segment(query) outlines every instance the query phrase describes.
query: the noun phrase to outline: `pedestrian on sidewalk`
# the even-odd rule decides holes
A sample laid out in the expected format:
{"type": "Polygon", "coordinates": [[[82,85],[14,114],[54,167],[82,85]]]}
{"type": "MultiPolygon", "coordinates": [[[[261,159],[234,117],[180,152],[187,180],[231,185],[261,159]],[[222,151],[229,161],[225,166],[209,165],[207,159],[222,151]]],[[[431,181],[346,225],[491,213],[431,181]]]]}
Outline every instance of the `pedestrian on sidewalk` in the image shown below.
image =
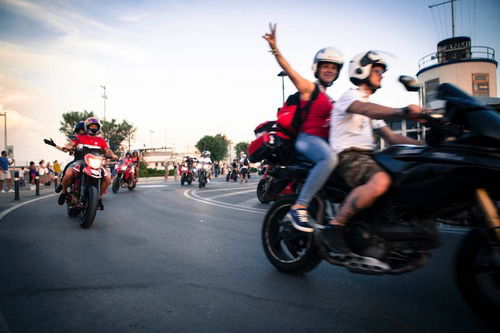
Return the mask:
{"type": "Polygon", "coordinates": [[[14,159],[13,159],[9,162],[6,151],[2,151],[1,153],[0,162],[0,188],[2,193],[11,192],[15,192],[12,188],[11,175],[8,167],[14,163],[14,159]],[[7,180],[7,186],[8,190],[6,192],[4,189],[4,180],[7,180]]]}
{"type": "Polygon", "coordinates": [[[31,185],[30,190],[35,190],[36,186],[35,185],[35,180],[38,173],[35,163],[36,162],[30,161],[30,165],[29,169],[30,173],[30,183],[31,185]]]}
{"type": "Polygon", "coordinates": [[[19,176],[20,186],[23,187],[26,185],[25,182],[24,174],[25,172],[25,168],[23,165],[19,171],[19,176]]]}
{"type": "Polygon", "coordinates": [[[178,181],[179,171],[179,167],[177,162],[173,162],[173,171],[174,181],[176,182],[178,181]]]}

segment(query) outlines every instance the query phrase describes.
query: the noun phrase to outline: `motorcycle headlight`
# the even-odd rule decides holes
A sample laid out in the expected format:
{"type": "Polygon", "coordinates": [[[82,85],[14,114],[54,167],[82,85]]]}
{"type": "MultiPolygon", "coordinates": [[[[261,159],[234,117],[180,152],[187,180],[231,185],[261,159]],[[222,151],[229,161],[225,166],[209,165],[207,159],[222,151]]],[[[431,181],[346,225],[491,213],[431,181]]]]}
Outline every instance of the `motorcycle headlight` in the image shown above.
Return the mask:
{"type": "Polygon", "coordinates": [[[96,156],[88,154],[88,155],[85,156],[85,161],[87,165],[94,169],[99,169],[102,167],[103,163],[103,161],[101,157],[96,156]]]}

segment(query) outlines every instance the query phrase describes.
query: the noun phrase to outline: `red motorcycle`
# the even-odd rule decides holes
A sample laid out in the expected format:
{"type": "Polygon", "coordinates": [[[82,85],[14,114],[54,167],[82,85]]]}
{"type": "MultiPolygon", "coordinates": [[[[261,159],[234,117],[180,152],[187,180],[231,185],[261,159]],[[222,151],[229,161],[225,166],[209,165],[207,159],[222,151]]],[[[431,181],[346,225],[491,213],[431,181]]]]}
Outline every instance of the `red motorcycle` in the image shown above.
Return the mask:
{"type": "Polygon", "coordinates": [[[280,197],[297,193],[301,192],[299,186],[293,181],[277,179],[270,174],[275,167],[269,164],[262,169],[262,177],[257,186],[256,193],[257,191],[257,197],[260,202],[266,204],[272,201],[276,201],[280,197]]]}
{"type": "Polygon", "coordinates": [[[104,161],[102,156],[100,156],[100,152],[95,152],[88,150],[90,151],[84,151],[84,162],[78,175],[68,190],[68,195],[66,196],[67,210],[68,215],[72,217],[80,216],[80,224],[82,228],[90,228],[95,218],[98,206],[100,187],[103,175],[103,167],[104,161]]]}
{"type": "Polygon", "coordinates": [[[189,184],[191,184],[193,180],[193,172],[191,167],[185,165],[181,165],[180,167],[181,179],[180,178],[181,186],[183,186],[186,182],[189,184]]]}
{"type": "Polygon", "coordinates": [[[135,166],[133,162],[129,160],[121,159],[115,167],[116,175],[113,181],[112,188],[113,193],[117,193],[120,187],[127,187],[129,191],[133,191],[135,189],[137,182],[135,178],[135,166]]]}

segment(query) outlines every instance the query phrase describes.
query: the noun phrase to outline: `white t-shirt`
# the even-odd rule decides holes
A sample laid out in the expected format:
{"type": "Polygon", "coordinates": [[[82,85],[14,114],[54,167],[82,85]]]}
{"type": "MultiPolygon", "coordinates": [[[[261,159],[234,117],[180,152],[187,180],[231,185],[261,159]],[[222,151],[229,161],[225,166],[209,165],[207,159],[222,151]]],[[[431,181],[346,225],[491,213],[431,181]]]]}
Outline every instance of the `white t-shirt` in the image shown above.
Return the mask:
{"type": "Polygon", "coordinates": [[[240,167],[241,169],[246,168],[248,169],[248,165],[246,165],[244,164],[246,159],[247,158],[241,158],[240,161],[241,167],[240,167]]]}
{"type": "Polygon", "coordinates": [[[347,112],[347,110],[354,101],[369,102],[369,94],[359,89],[350,89],[344,93],[334,105],[331,116],[330,139],[330,144],[335,153],[339,153],[345,150],[353,147],[361,149],[370,150],[375,149],[373,130],[378,129],[388,125],[382,120],[375,120],[363,115],[347,112]]]}

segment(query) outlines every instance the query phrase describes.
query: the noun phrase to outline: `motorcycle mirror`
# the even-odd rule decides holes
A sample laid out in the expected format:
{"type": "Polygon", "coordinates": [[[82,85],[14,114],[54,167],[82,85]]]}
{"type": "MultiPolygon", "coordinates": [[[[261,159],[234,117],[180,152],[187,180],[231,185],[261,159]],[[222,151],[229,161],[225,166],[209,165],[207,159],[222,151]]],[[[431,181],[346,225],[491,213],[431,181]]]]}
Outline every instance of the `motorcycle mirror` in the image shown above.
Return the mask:
{"type": "Polygon", "coordinates": [[[413,91],[411,92],[419,91],[421,87],[420,83],[413,77],[405,75],[401,75],[399,78],[399,82],[401,82],[405,87],[407,91],[413,91]]]}

